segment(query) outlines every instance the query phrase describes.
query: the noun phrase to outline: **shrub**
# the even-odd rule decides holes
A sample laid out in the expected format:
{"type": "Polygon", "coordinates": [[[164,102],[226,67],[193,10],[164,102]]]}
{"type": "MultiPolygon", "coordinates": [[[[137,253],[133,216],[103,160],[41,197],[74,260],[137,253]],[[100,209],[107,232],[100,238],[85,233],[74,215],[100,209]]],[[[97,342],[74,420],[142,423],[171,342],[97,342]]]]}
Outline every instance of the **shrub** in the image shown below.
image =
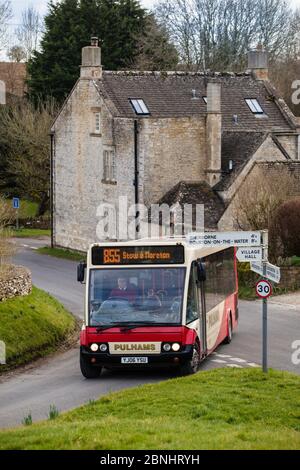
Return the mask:
{"type": "Polygon", "coordinates": [[[281,204],[275,212],[270,228],[270,245],[272,249],[270,254],[274,259],[274,254],[280,255],[285,258],[295,256],[300,256],[300,197],[296,197],[281,204]]]}

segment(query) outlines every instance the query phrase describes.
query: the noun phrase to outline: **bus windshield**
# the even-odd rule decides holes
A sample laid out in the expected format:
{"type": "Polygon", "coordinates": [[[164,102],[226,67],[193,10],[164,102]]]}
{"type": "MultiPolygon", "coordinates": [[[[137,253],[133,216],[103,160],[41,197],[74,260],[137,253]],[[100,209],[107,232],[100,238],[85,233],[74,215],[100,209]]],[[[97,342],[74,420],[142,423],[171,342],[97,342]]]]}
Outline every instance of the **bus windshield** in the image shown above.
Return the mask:
{"type": "Polygon", "coordinates": [[[185,268],[177,268],[173,268],[105,269],[95,269],[90,271],[89,290],[89,326],[102,326],[134,324],[180,324],[183,299],[185,275],[185,268]]]}

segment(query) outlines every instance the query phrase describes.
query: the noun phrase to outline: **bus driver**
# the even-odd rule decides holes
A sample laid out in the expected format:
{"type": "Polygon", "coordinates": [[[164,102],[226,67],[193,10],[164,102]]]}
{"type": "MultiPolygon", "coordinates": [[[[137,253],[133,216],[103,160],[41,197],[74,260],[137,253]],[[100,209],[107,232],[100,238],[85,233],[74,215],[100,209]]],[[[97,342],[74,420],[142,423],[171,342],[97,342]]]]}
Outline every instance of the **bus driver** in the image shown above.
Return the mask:
{"type": "Polygon", "coordinates": [[[110,297],[117,298],[119,298],[127,300],[130,302],[134,301],[136,296],[136,292],[128,286],[127,279],[123,277],[121,278],[122,277],[118,278],[118,287],[113,289],[111,292],[110,297]]]}

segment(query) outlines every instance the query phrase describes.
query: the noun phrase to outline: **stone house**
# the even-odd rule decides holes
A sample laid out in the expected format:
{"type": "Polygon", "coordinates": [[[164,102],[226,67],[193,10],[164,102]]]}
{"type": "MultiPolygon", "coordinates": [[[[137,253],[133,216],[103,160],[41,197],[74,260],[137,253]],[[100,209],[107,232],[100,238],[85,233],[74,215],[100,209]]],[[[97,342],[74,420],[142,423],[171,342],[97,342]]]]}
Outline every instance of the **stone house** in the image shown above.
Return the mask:
{"type": "Polygon", "coordinates": [[[27,90],[26,81],[27,72],[26,71],[26,63],[10,62],[0,62],[0,104],[4,104],[16,98],[23,98],[27,90]]]}
{"type": "Polygon", "coordinates": [[[142,203],[146,205],[165,202],[169,204],[200,203],[205,204],[205,227],[211,229],[233,229],[233,222],[230,207],[232,199],[256,162],[274,162],[278,161],[300,163],[300,129],[296,119],[268,80],[267,52],[260,50],[250,51],[248,58],[248,71],[244,73],[213,73],[106,71],[101,67],[101,51],[94,37],[91,46],[83,48],[80,76],[52,126],[52,177],[53,245],[82,250],[96,240],[97,208],[101,203],[117,204],[119,197],[127,195],[129,204],[142,203]]]}

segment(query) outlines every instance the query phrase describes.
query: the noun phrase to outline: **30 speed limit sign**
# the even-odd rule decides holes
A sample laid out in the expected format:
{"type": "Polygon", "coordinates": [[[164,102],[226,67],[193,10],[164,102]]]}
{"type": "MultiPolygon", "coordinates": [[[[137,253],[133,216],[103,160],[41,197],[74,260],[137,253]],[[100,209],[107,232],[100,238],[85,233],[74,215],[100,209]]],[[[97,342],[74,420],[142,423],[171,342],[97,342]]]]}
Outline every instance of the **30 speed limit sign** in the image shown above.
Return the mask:
{"type": "Polygon", "coordinates": [[[256,293],[259,297],[263,298],[267,298],[272,295],[272,286],[270,282],[266,280],[260,280],[256,285],[256,293]]]}

